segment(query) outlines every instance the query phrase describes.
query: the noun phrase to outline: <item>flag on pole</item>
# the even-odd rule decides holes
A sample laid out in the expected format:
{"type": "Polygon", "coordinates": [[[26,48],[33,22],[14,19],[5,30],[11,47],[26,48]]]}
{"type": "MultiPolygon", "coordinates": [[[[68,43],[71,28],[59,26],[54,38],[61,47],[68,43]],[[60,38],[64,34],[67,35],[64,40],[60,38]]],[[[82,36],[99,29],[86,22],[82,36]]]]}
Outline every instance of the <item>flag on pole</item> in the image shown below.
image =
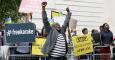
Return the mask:
{"type": "Polygon", "coordinates": [[[10,18],[5,18],[5,24],[11,24],[12,22],[11,18],[9,17],[10,18]]]}
{"type": "Polygon", "coordinates": [[[51,11],[51,14],[52,18],[55,17],[60,17],[61,15],[59,11],[51,11]]]}
{"type": "Polygon", "coordinates": [[[51,18],[55,17],[59,17],[67,15],[61,12],[63,11],[54,10],[56,11],[52,10],[54,11],[51,11],[51,18]]]}

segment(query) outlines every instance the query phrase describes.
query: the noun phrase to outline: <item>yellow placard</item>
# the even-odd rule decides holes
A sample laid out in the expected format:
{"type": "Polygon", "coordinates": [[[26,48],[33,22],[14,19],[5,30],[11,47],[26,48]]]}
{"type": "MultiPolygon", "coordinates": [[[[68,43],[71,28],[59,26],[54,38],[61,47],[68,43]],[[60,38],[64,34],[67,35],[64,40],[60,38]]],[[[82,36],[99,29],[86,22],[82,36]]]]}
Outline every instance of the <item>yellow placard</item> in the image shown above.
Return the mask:
{"type": "Polygon", "coordinates": [[[60,16],[60,12],[56,11],[52,11],[52,17],[59,17],[60,16]]]}
{"type": "Polygon", "coordinates": [[[43,46],[45,43],[46,39],[44,38],[36,38],[35,41],[32,46],[32,55],[37,55],[44,56],[44,55],[41,51],[43,47],[43,46]]]}
{"type": "Polygon", "coordinates": [[[93,48],[92,39],[91,35],[84,35],[82,36],[73,36],[72,38],[72,42],[74,46],[74,55],[77,56],[83,55],[89,53],[93,52],[93,48]]]}

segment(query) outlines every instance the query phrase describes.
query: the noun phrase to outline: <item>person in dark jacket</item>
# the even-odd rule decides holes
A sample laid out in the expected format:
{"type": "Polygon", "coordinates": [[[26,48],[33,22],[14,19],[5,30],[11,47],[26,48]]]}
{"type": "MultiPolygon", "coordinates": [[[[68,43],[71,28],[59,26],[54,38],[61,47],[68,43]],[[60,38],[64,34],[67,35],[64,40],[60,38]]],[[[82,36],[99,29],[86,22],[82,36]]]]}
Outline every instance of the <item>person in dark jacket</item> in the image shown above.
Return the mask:
{"type": "Polygon", "coordinates": [[[60,24],[55,22],[56,23],[51,24],[53,25],[51,27],[48,21],[47,15],[45,9],[45,8],[47,4],[47,2],[43,2],[42,5],[42,15],[43,23],[45,27],[47,33],[48,33],[46,42],[42,50],[42,51],[44,54],[48,54],[49,57],[47,58],[50,60],[66,60],[67,46],[66,35],[65,34],[67,26],[68,28],[69,22],[71,15],[69,8],[66,8],[67,13],[65,21],[63,26],[61,27],[60,28],[60,24]]]}
{"type": "MultiPolygon", "coordinates": [[[[93,49],[95,49],[94,52],[95,54],[99,54],[100,52],[100,47],[95,47],[101,45],[101,36],[100,32],[97,31],[99,30],[93,29],[91,35],[92,35],[93,43],[93,44],[95,48],[93,49]]],[[[94,58],[96,60],[98,60],[100,56],[99,55],[95,55],[94,58]]],[[[101,29],[102,31],[102,28],[101,29]]]]}
{"type": "MultiPolygon", "coordinates": [[[[103,26],[103,31],[101,31],[101,35],[102,45],[106,46],[108,46],[103,48],[99,51],[102,53],[110,54],[110,47],[109,47],[113,42],[113,34],[109,29],[109,25],[106,23],[104,23],[103,26]]],[[[102,60],[110,60],[110,55],[101,55],[100,58],[102,60]]]]}
{"type": "Polygon", "coordinates": [[[99,30],[93,29],[91,34],[92,36],[94,45],[100,45],[101,43],[101,36],[100,32],[97,31],[99,30]]]}
{"type": "Polygon", "coordinates": [[[101,33],[102,44],[104,45],[109,44],[110,45],[113,41],[113,34],[109,29],[109,25],[106,23],[104,23],[103,26],[103,31],[101,33]]]}

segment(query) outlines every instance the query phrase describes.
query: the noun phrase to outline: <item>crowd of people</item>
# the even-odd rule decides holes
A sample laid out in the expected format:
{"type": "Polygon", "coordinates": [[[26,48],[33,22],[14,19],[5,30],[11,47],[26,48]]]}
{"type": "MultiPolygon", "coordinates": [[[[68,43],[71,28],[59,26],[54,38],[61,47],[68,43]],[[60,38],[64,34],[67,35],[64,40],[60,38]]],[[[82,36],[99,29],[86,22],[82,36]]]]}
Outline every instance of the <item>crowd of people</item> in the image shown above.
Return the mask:
{"type": "MultiPolygon", "coordinates": [[[[36,37],[40,39],[46,39],[46,41],[43,47],[42,52],[43,53],[49,56],[47,58],[45,57],[42,58],[42,60],[67,60],[66,53],[67,55],[68,49],[68,43],[66,39],[67,35],[66,37],[66,31],[69,25],[69,23],[71,16],[72,13],[70,12],[69,8],[66,8],[67,13],[63,26],[62,24],[62,28],[59,23],[55,22],[51,25],[50,24],[48,21],[46,10],[47,2],[43,2],[42,5],[42,18],[44,26],[41,32],[40,34],[40,32],[36,32],[36,37]]],[[[106,53],[110,54],[110,45],[113,45],[113,34],[109,28],[109,25],[106,23],[104,23],[104,24],[100,26],[100,31],[99,31],[95,29],[93,29],[91,35],[93,39],[92,41],[95,47],[96,45],[105,46],[107,47],[102,47],[101,46],[100,51],[95,50],[96,53],[101,53],[99,54],[106,53]]],[[[21,43],[17,43],[9,45],[12,46],[16,46],[16,49],[11,48],[11,52],[14,54],[31,54],[31,48],[29,47],[19,47],[22,46],[31,46],[32,44],[33,43],[23,42],[21,43]]],[[[4,35],[3,31],[0,31],[0,46],[1,46],[5,45],[2,43],[4,43],[3,39],[4,41],[3,37],[4,35]]],[[[102,60],[110,60],[110,55],[103,55],[99,56],[99,59],[102,60]],[[105,59],[102,58],[107,58],[105,59]]],[[[88,32],[88,29],[87,28],[83,28],[82,32],[83,34],[84,35],[90,34],[88,32]]],[[[71,33],[71,36],[73,36],[77,35],[76,30],[73,29],[70,33],[71,33]]],[[[77,58],[78,60],[82,59],[86,59],[84,60],[88,59],[86,55],[84,55],[80,56],[79,58],[77,58]]],[[[39,60],[39,56],[38,58],[31,59],[34,60],[39,60]]],[[[16,60],[16,58],[10,58],[10,60],[16,60]]]]}

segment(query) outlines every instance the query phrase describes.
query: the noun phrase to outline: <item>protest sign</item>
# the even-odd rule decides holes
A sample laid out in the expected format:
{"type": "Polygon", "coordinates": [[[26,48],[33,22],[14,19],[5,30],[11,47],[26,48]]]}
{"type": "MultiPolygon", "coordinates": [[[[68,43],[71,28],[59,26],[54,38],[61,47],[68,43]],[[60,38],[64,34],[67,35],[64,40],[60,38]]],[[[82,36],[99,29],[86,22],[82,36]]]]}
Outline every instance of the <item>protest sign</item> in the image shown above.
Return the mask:
{"type": "Polygon", "coordinates": [[[89,35],[85,35],[83,36],[74,36],[73,35],[72,40],[74,47],[74,55],[77,56],[83,55],[89,53],[93,52],[93,50],[92,37],[89,35]]]}
{"type": "Polygon", "coordinates": [[[5,27],[5,32],[6,42],[9,43],[23,42],[33,42],[35,39],[35,31],[36,29],[35,24],[31,23],[22,23],[20,24],[6,24],[5,27]]]}
{"type": "Polygon", "coordinates": [[[50,18],[56,17],[60,17],[61,16],[61,12],[59,11],[51,11],[52,16],[51,14],[52,17],[50,18]]]}
{"type": "Polygon", "coordinates": [[[71,18],[69,23],[69,27],[72,29],[76,29],[77,24],[77,20],[72,18],[71,18]]]}
{"type": "MultiPolygon", "coordinates": [[[[54,20],[54,22],[58,22],[61,26],[64,24],[64,21],[66,17],[66,14],[62,13],[62,12],[57,10],[53,10],[52,12],[51,10],[51,18],[55,19],[54,20]]],[[[71,18],[69,23],[69,27],[72,29],[76,29],[77,24],[77,20],[72,18],[71,18]]]]}
{"type": "Polygon", "coordinates": [[[36,39],[32,46],[32,55],[37,55],[44,56],[44,55],[41,51],[43,47],[43,46],[45,43],[46,39],[44,38],[36,38],[36,39]]]}
{"type": "Polygon", "coordinates": [[[65,17],[65,15],[63,15],[61,11],[56,10],[52,10],[51,13],[51,17],[54,21],[55,22],[59,23],[61,27],[64,23],[65,17]]]}
{"type": "Polygon", "coordinates": [[[19,10],[19,12],[24,13],[32,13],[37,12],[41,10],[41,3],[46,0],[22,0],[19,10]]]}

